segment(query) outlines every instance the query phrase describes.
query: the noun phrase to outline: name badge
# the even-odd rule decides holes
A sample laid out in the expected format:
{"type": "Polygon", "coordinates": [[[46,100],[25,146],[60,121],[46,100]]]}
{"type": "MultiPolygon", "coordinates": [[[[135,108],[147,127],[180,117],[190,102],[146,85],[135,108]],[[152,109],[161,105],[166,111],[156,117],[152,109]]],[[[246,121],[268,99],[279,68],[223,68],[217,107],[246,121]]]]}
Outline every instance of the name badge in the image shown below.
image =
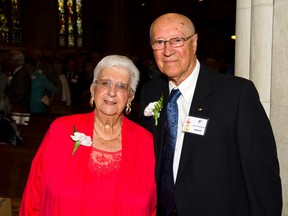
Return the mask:
{"type": "Polygon", "coordinates": [[[189,116],[187,116],[184,123],[182,131],[185,132],[191,133],[204,136],[207,127],[208,121],[208,119],[201,118],[189,116]]]}

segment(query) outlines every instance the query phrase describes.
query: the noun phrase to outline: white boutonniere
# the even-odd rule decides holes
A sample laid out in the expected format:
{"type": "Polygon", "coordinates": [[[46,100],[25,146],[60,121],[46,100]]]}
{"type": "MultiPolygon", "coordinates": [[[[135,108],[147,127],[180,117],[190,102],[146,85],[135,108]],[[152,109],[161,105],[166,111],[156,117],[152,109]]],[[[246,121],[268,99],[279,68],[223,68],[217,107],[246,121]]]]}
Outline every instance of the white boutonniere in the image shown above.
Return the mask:
{"type": "Polygon", "coordinates": [[[150,116],[154,116],[155,124],[156,127],[158,124],[158,119],[160,116],[160,111],[162,110],[163,104],[163,93],[158,101],[149,103],[147,107],[145,108],[144,112],[144,116],[148,117],[150,116]]]}
{"type": "Polygon", "coordinates": [[[72,154],[73,156],[74,154],[79,147],[80,145],[87,146],[91,146],[93,142],[91,141],[91,137],[89,136],[87,136],[83,133],[77,132],[75,125],[74,128],[74,133],[75,134],[71,135],[72,140],[75,142],[74,147],[72,154]]]}

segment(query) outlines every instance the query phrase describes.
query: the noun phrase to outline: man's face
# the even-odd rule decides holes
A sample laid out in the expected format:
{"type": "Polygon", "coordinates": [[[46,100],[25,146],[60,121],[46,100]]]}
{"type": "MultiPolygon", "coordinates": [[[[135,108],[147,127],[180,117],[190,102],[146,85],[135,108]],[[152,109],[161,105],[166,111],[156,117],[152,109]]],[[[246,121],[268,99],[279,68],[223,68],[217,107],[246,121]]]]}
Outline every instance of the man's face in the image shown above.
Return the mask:
{"type": "Polygon", "coordinates": [[[193,36],[185,41],[183,46],[178,47],[174,47],[168,42],[166,42],[163,49],[159,50],[153,51],[155,60],[157,64],[160,71],[165,74],[177,85],[178,85],[189,76],[192,72],[195,66],[196,62],[197,34],[192,33],[189,34],[187,30],[187,23],[180,19],[171,19],[163,17],[154,23],[151,33],[151,42],[157,40],[161,40],[168,41],[173,38],[187,38],[192,35],[193,36]]]}

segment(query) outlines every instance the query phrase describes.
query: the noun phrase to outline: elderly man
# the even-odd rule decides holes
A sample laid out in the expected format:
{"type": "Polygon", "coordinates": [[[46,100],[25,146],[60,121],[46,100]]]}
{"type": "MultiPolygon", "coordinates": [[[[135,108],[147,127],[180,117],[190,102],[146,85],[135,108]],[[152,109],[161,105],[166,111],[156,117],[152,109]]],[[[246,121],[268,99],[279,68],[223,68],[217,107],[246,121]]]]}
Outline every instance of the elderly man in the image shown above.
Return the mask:
{"type": "Polygon", "coordinates": [[[11,50],[8,55],[9,77],[10,83],[6,86],[5,93],[9,98],[11,102],[12,106],[12,111],[15,112],[25,112],[29,111],[29,99],[31,92],[31,82],[30,73],[24,66],[25,59],[22,51],[15,50],[11,50]]]}
{"type": "Polygon", "coordinates": [[[160,16],[152,23],[150,31],[150,39],[154,57],[159,69],[164,75],[149,82],[143,87],[141,101],[142,124],[154,134],[155,152],[157,158],[156,175],[158,194],[158,215],[202,216],[280,216],[282,207],[281,183],[275,142],[270,123],[262,106],[256,89],[252,82],[241,78],[212,72],[199,63],[196,54],[198,36],[191,20],[187,17],[180,14],[171,13],[160,16]]]}

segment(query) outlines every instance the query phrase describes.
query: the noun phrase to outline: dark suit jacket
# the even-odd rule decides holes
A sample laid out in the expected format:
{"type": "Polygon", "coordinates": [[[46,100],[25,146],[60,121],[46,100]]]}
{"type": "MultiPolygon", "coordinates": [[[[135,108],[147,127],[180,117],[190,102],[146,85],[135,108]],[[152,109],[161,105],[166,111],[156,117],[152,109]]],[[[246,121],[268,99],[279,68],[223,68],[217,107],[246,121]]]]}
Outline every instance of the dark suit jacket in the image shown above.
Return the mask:
{"type": "Polygon", "coordinates": [[[6,85],[5,93],[9,98],[12,105],[12,111],[15,112],[28,112],[29,110],[29,102],[31,91],[31,79],[29,71],[24,67],[21,68],[21,69],[16,72],[11,81],[10,85],[6,85]]]}
{"type": "MultiPolygon", "coordinates": [[[[179,216],[281,216],[282,200],[281,183],[279,175],[279,166],[277,157],[276,146],[270,123],[262,106],[256,89],[251,81],[229,75],[211,73],[201,65],[196,87],[189,114],[191,116],[209,119],[204,136],[185,132],[184,140],[175,188],[175,201],[179,216]]],[[[168,80],[164,76],[160,77],[147,83],[143,88],[141,96],[141,117],[143,125],[154,134],[156,161],[156,179],[159,184],[160,171],[165,127],[165,112],[168,94],[168,80]],[[164,105],[159,117],[159,126],[154,126],[154,117],[143,117],[143,110],[151,102],[159,100],[162,93],[164,97],[164,105]]],[[[161,207],[158,203],[158,215],[161,215],[161,207]]]]}

